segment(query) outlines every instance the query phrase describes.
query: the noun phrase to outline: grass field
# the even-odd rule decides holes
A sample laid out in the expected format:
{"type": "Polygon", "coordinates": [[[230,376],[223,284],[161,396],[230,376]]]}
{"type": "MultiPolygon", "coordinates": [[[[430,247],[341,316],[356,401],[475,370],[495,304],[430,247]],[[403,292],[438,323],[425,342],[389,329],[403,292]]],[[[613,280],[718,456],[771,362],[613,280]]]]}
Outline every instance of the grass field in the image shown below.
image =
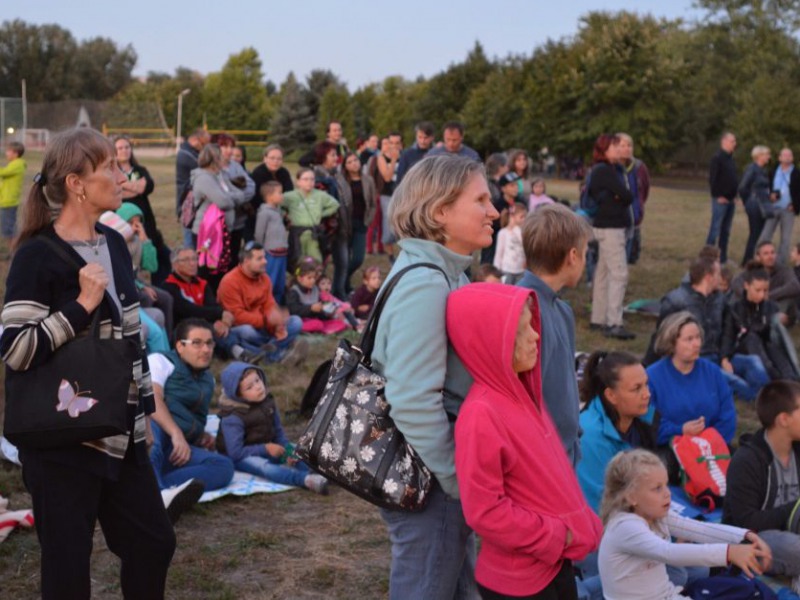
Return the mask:
{"type": "MultiPolygon", "coordinates": [[[[302,491],[237,498],[228,497],[196,508],[182,517],[176,528],[178,546],[169,575],[167,597],[175,599],[240,599],[383,598],[387,596],[390,550],[383,524],[376,508],[337,488],[326,498],[302,491]]],[[[643,231],[644,250],[641,262],[631,269],[627,301],[637,298],[658,298],[678,283],[690,259],[704,243],[709,220],[709,202],[702,182],[691,184],[663,181],[652,190],[643,231]]],[[[38,597],[38,544],[34,532],[18,530],[0,545],[0,598],[18,600],[38,597]]],[[[579,350],[624,349],[643,354],[654,325],[654,320],[637,316],[627,318],[627,326],[639,335],[633,342],[610,341],[588,329],[591,290],[584,286],[565,295],[575,310],[579,350]]],[[[281,411],[297,408],[307,383],[316,366],[331,354],[336,340],[315,339],[308,363],[300,370],[288,372],[277,367],[267,367],[267,374],[281,411]]],[[[160,228],[169,244],[177,244],[181,238],[174,214],[174,164],[171,159],[149,157],[143,161],[157,183],[151,199],[160,228]]],[[[93,598],[119,598],[118,560],[108,551],[99,528],[96,533],[92,568],[93,598]]],[[[0,494],[10,499],[12,509],[30,507],[30,499],[23,486],[19,468],[0,461],[0,494]]],[[[747,227],[744,212],[737,208],[730,256],[738,258],[743,250],[747,227]]],[[[574,201],[578,198],[576,182],[551,181],[547,192],[574,201]]],[[[738,403],[741,430],[755,427],[753,407],[738,403]]],[[[28,180],[37,172],[42,157],[30,153],[28,180]]],[[[287,418],[285,424],[291,436],[299,434],[303,423],[287,418]]],[[[386,273],[390,264],[385,257],[368,257],[368,264],[379,264],[386,273]]],[[[8,262],[0,263],[0,283],[5,281],[8,262]]],[[[0,397],[0,423],[4,402],[0,397]]],[[[212,367],[218,373],[222,365],[212,367]]]]}

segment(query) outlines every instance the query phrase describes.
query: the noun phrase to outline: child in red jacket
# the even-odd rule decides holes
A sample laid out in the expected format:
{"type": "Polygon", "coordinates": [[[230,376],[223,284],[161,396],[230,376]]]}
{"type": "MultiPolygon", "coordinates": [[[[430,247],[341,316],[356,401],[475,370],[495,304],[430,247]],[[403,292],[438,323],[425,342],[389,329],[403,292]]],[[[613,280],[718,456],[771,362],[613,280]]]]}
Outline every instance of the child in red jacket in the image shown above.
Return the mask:
{"type": "Polygon", "coordinates": [[[540,320],[536,294],[528,289],[491,283],[477,283],[460,288],[449,296],[446,320],[449,340],[475,381],[460,410],[455,429],[455,463],[465,521],[483,538],[475,574],[483,598],[545,598],[578,599],[571,561],[579,561],[598,547],[603,527],[598,518],[588,506],[541,395],[541,374],[538,362],[540,320]]]}

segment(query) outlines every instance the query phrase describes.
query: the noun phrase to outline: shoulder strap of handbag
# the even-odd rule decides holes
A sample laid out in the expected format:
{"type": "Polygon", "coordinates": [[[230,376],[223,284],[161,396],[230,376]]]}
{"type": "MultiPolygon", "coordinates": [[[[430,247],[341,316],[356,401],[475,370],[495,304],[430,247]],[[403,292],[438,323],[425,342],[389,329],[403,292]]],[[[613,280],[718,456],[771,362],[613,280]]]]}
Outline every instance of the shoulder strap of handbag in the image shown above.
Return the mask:
{"type": "Polygon", "coordinates": [[[386,304],[391,293],[394,289],[403,275],[412,270],[418,268],[425,268],[437,270],[442,273],[449,288],[450,284],[444,271],[438,266],[432,263],[416,263],[408,266],[400,270],[386,285],[381,291],[376,300],[365,327],[362,336],[359,346],[363,354],[363,359],[366,364],[371,363],[371,356],[374,345],[375,337],[380,316],[386,304]]]}
{"type": "MultiPolygon", "coordinates": [[[[75,258],[70,255],[60,244],[46,235],[38,235],[37,238],[44,242],[52,249],[70,266],[75,268],[77,273],[82,267],[75,258]]],[[[99,337],[99,322],[100,310],[95,309],[91,327],[92,336],[99,337]]],[[[110,293],[106,290],[104,293],[104,297],[110,293]]]]}

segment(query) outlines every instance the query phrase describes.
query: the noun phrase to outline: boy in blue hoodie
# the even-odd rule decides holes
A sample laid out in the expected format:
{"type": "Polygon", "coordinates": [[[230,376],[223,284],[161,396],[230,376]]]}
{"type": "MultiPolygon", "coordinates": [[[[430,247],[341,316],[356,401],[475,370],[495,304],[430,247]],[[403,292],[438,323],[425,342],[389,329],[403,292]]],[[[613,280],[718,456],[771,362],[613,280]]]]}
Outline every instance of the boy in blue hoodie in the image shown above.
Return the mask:
{"type": "Polygon", "coordinates": [[[328,494],[328,481],[321,475],[310,473],[306,464],[291,457],[290,443],[282,427],[280,416],[274,398],[267,388],[266,377],[262,369],[243,362],[233,362],[226,367],[220,376],[224,394],[220,399],[220,426],[216,442],[218,451],[230,457],[238,470],[257,475],[276,483],[302,487],[323,495],[328,494]]]}

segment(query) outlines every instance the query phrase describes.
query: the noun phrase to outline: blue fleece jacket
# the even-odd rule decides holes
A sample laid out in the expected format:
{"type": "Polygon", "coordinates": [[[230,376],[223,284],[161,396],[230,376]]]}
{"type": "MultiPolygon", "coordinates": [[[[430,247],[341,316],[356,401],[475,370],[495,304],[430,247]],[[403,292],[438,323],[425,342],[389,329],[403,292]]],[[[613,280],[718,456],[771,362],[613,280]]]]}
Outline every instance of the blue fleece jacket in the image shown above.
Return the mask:
{"type": "Polygon", "coordinates": [[[541,338],[542,352],[540,358],[542,377],[542,390],[544,400],[557,429],[570,461],[574,466],[581,458],[579,416],[580,401],[574,367],[575,346],[575,325],[573,311],[545,282],[530,271],[526,271],[517,285],[535,291],[539,299],[541,315],[541,338]]]}
{"type": "Polygon", "coordinates": [[[233,362],[224,369],[220,377],[224,396],[220,399],[221,413],[220,427],[225,443],[225,454],[235,462],[254,456],[266,458],[275,463],[281,461],[270,456],[266,450],[265,443],[276,443],[285,447],[289,441],[282,427],[279,413],[270,395],[261,403],[248,403],[238,395],[238,387],[246,371],[255,370],[261,375],[266,387],[266,376],[261,368],[242,362],[233,362]],[[252,422],[256,427],[263,425],[267,429],[272,428],[273,434],[272,439],[260,440],[256,443],[247,444],[248,431],[244,420],[252,422]],[[264,419],[270,419],[271,423],[259,423],[264,419]]]}
{"type": "Polygon", "coordinates": [[[405,239],[398,242],[402,250],[386,280],[391,280],[398,271],[411,264],[429,262],[441,267],[447,275],[447,281],[439,270],[417,268],[404,275],[388,300],[378,325],[372,358],[375,370],[386,377],[386,397],[391,407],[391,416],[398,428],[433,473],[444,491],[455,499],[459,497],[455,472],[453,427],[447,415],[456,416],[473,381],[448,341],[445,320],[447,297],[451,291],[469,282],[464,273],[471,263],[471,257],[454,253],[438,243],[419,239],[405,239]]]}
{"type": "Polygon", "coordinates": [[[714,427],[729,445],[733,438],[736,427],[736,413],[731,390],[720,368],[712,362],[702,358],[697,360],[692,371],[685,375],[675,368],[670,357],[665,357],[647,368],[651,397],[651,403],[660,414],[660,421],[657,440],[658,445],[666,445],[673,436],[682,434],[683,423],[705,416],[705,427],[714,427]]]}

